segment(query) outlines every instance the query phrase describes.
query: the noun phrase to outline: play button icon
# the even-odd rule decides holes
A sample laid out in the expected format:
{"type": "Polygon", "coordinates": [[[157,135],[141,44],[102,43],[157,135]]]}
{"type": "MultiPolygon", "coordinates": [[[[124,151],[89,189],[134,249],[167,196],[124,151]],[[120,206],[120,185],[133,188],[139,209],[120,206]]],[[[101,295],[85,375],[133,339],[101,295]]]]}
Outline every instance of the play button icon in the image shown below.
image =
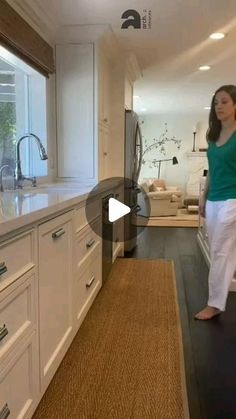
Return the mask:
{"type": "Polygon", "coordinates": [[[113,222],[121,218],[127,214],[130,213],[131,209],[130,207],[126,205],[114,198],[110,198],[109,201],[108,214],[109,222],[113,222]]]}
{"type": "Polygon", "coordinates": [[[149,221],[150,207],[149,198],[145,190],[139,184],[128,178],[120,177],[114,177],[101,180],[98,184],[97,183],[89,193],[86,200],[85,213],[88,224],[98,237],[102,238],[103,242],[103,250],[109,254],[114,247],[108,246],[109,242],[115,243],[114,248],[115,250],[117,241],[124,244],[128,248],[136,239],[138,234],[142,233],[149,221]]]}

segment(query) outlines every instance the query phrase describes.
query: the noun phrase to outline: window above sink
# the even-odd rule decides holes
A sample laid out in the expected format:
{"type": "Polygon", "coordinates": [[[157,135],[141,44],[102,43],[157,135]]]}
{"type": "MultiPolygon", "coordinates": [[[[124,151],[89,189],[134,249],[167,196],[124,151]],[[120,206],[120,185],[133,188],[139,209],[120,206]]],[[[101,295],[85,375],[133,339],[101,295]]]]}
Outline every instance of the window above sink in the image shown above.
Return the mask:
{"type": "MultiPolygon", "coordinates": [[[[46,101],[46,78],[0,45],[0,167],[6,164],[15,170],[16,160],[16,141],[27,132],[33,132],[39,136],[45,148],[47,148],[46,101]]],[[[31,141],[25,141],[21,146],[21,164],[23,173],[28,176],[32,175],[37,176],[47,176],[48,169],[46,163],[38,158],[38,154],[37,145],[31,141]]]]}

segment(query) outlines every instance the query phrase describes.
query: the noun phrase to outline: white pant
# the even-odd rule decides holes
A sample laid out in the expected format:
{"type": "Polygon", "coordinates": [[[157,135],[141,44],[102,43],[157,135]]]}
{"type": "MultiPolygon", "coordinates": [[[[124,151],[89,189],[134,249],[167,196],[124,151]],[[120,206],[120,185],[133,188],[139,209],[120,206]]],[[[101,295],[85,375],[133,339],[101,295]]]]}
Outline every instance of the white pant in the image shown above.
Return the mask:
{"type": "Polygon", "coordinates": [[[236,256],[236,198],[223,201],[206,201],[206,228],[209,242],[211,263],[208,280],[209,284],[209,294],[208,305],[214,307],[218,308],[223,311],[225,310],[226,302],[230,285],[234,274],[236,264],[235,260],[236,256]]]}

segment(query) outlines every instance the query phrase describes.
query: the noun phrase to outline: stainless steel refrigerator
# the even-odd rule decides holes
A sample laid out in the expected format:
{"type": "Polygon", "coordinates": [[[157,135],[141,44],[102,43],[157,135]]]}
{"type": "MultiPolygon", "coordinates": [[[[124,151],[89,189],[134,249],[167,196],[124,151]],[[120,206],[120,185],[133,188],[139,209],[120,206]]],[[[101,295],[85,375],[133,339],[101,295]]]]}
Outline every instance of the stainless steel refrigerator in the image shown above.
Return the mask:
{"type": "Polygon", "coordinates": [[[124,248],[125,252],[129,252],[133,250],[137,243],[137,227],[135,224],[135,217],[140,209],[138,202],[138,193],[141,191],[138,187],[138,180],[141,168],[142,158],[142,136],[139,122],[137,114],[131,110],[126,110],[125,113],[125,171],[124,175],[125,179],[124,190],[124,196],[125,204],[131,208],[131,213],[125,216],[124,225],[124,237],[125,241],[124,248]]]}

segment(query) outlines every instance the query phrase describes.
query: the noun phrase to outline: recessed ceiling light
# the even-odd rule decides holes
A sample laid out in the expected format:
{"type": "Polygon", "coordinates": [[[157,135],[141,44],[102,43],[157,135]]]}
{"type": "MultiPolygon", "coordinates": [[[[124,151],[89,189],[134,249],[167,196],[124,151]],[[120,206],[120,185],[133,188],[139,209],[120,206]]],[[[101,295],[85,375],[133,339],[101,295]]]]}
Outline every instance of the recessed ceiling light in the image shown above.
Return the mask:
{"type": "Polygon", "coordinates": [[[210,110],[212,108],[209,106],[205,106],[204,109],[206,110],[210,110]]]}
{"type": "Polygon", "coordinates": [[[141,111],[144,112],[148,109],[145,108],[142,108],[141,111]]]}
{"type": "Polygon", "coordinates": [[[204,66],[200,66],[199,69],[201,71],[205,71],[210,70],[211,67],[208,65],[202,65],[204,66]]]}
{"type": "Polygon", "coordinates": [[[137,99],[141,97],[139,95],[135,95],[134,94],[133,98],[137,99]]]}
{"type": "Polygon", "coordinates": [[[216,32],[217,33],[212,33],[209,37],[214,40],[219,40],[224,38],[225,36],[225,34],[224,33],[216,32]]]}

